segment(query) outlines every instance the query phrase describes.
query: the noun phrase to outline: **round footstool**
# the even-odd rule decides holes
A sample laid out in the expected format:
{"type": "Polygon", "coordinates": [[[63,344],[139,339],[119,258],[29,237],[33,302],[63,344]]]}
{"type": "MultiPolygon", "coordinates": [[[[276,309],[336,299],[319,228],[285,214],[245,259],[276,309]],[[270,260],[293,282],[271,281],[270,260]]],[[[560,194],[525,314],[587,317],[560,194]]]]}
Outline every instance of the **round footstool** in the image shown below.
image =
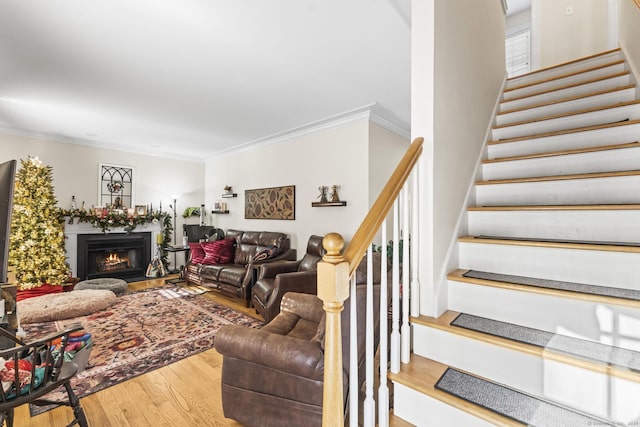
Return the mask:
{"type": "Polygon", "coordinates": [[[52,293],[25,299],[17,303],[17,312],[21,323],[33,323],[54,321],[88,315],[111,306],[116,302],[116,296],[112,291],[106,290],[75,290],[71,292],[66,292],[52,293]]]}
{"type": "Polygon", "coordinates": [[[86,280],[79,282],[75,285],[74,290],[85,290],[90,289],[109,290],[113,292],[117,297],[125,293],[128,287],[127,282],[123,280],[114,278],[99,278],[97,279],[92,279],[86,280]]]}

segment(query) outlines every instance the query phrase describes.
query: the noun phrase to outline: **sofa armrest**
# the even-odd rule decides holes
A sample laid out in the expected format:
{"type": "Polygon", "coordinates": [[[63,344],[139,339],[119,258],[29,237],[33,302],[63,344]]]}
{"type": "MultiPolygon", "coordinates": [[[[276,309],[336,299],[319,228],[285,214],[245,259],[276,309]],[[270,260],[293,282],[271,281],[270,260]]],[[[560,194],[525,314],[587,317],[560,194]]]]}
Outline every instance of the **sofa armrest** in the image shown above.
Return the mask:
{"type": "Polygon", "coordinates": [[[276,334],[261,330],[235,325],[228,325],[221,328],[216,335],[215,344],[217,351],[221,354],[276,369],[296,375],[313,378],[321,378],[323,374],[321,367],[323,366],[323,353],[318,342],[307,341],[276,334]]]}
{"type": "Polygon", "coordinates": [[[281,311],[293,313],[299,317],[310,321],[319,322],[324,314],[323,306],[323,302],[315,295],[292,292],[288,292],[283,297],[281,304],[281,311]]]}
{"type": "Polygon", "coordinates": [[[297,271],[299,265],[299,261],[278,261],[276,262],[268,262],[260,265],[260,269],[258,277],[258,280],[265,278],[275,278],[277,274],[286,273],[297,271]]]}
{"type": "Polygon", "coordinates": [[[302,271],[300,272],[294,272],[283,274],[279,274],[276,278],[274,284],[274,290],[271,296],[279,295],[281,297],[288,292],[293,292],[316,295],[317,293],[317,271],[302,271]]]}

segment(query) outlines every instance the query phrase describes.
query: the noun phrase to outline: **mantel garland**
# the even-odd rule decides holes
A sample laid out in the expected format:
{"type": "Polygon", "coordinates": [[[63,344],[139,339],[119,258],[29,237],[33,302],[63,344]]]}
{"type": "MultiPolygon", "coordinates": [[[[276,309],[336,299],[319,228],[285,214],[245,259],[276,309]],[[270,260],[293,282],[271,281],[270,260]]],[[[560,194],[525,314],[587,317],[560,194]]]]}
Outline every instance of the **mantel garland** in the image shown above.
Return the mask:
{"type": "Polygon", "coordinates": [[[166,269],[169,265],[167,248],[168,244],[171,240],[173,231],[172,218],[170,214],[166,212],[150,212],[145,215],[138,215],[130,216],[125,213],[120,213],[110,212],[106,215],[98,216],[88,211],[79,209],[71,210],[60,209],[60,220],[73,224],[75,218],[77,218],[79,223],[88,223],[99,229],[105,233],[113,228],[122,227],[126,233],[130,233],[139,225],[151,223],[155,224],[161,221],[162,227],[163,242],[160,248],[162,262],[166,269]]]}

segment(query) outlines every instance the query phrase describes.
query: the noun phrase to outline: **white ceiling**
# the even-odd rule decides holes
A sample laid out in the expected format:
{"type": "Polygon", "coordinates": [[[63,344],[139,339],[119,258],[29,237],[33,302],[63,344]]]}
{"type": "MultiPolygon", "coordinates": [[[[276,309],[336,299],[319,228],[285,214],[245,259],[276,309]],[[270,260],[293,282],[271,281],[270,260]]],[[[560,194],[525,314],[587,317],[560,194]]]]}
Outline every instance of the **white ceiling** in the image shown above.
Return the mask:
{"type": "Polygon", "coordinates": [[[19,0],[0,3],[0,131],[42,136],[46,138],[196,160],[277,135],[375,104],[374,113],[396,126],[408,131],[410,118],[410,0],[82,0],[19,0]]]}

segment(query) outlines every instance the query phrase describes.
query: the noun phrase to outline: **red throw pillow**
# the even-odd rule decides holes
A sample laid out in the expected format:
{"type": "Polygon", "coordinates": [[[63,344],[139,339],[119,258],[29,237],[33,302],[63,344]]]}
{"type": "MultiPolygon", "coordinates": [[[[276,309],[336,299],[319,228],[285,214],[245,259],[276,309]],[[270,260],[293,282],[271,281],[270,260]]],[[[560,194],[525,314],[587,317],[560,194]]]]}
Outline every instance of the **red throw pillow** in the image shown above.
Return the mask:
{"type": "Polygon", "coordinates": [[[234,240],[221,239],[213,242],[205,242],[201,243],[202,248],[206,254],[205,258],[202,262],[202,264],[226,264],[231,263],[234,257],[234,240]]]}
{"type": "Polygon", "coordinates": [[[201,243],[189,243],[191,254],[191,259],[192,263],[198,264],[202,264],[206,256],[205,252],[201,245],[201,243]]]}

